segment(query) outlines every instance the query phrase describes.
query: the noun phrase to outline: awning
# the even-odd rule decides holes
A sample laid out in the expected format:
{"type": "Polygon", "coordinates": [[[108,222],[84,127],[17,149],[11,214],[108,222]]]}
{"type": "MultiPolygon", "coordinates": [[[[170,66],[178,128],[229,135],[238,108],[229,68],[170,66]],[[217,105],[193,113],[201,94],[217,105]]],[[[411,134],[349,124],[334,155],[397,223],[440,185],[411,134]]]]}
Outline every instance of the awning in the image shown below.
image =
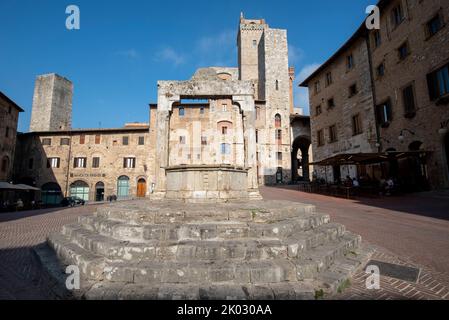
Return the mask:
{"type": "Polygon", "coordinates": [[[23,190],[23,189],[12,184],[5,182],[0,182],[0,190],[23,190]]]}
{"type": "Polygon", "coordinates": [[[356,153],[338,154],[323,160],[311,163],[311,165],[325,166],[340,165],[363,165],[379,163],[388,162],[394,160],[398,160],[410,157],[420,157],[425,156],[431,152],[427,151],[408,151],[404,152],[392,151],[394,152],[374,153],[356,153]]]}
{"type": "Polygon", "coordinates": [[[16,184],[18,185],[11,184],[7,182],[0,182],[0,190],[4,190],[29,191],[40,191],[40,189],[28,185],[22,184],[16,184]]]}
{"type": "Polygon", "coordinates": [[[22,188],[23,190],[36,191],[41,191],[41,189],[31,186],[24,184],[18,184],[15,186],[22,188]]]}

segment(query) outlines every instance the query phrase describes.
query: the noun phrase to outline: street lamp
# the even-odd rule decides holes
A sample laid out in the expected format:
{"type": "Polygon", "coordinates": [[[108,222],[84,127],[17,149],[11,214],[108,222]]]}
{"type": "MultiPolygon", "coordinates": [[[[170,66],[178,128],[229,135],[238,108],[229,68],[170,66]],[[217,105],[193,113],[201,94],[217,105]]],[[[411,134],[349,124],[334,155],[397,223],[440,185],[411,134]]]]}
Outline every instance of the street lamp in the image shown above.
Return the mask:
{"type": "Polygon", "coordinates": [[[413,135],[415,135],[415,132],[412,131],[408,129],[402,129],[400,132],[400,134],[398,138],[401,143],[404,141],[404,132],[408,132],[413,135]]]}

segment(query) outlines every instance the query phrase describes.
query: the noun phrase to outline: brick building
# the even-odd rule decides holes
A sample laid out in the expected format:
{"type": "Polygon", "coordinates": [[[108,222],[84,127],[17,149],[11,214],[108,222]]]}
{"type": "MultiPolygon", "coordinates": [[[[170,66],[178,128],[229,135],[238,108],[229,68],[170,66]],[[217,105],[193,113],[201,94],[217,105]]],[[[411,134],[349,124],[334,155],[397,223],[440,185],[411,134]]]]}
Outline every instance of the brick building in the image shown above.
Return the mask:
{"type": "Polygon", "coordinates": [[[0,181],[5,181],[9,182],[12,177],[13,169],[14,156],[16,143],[17,129],[19,114],[24,110],[4,94],[5,93],[0,92],[0,181]]]}
{"type": "Polygon", "coordinates": [[[449,14],[449,5],[447,1],[434,0],[424,1],[383,0],[378,3],[380,18],[380,30],[367,30],[364,23],[336,53],[301,84],[309,88],[313,150],[315,161],[319,162],[340,154],[375,153],[380,157],[388,154],[389,160],[366,166],[325,166],[320,169],[328,174],[328,180],[343,175],[356,176],[367,172],[378,178],[389,175],[397,177],[404,186],[415,186],[410,189],[424,189],[428,186],[435,188],[449,185],[447,166],[449,109],[447,109],[449,88],[448,64],[449,60],[449,30],[446,24],[449,14]]]}

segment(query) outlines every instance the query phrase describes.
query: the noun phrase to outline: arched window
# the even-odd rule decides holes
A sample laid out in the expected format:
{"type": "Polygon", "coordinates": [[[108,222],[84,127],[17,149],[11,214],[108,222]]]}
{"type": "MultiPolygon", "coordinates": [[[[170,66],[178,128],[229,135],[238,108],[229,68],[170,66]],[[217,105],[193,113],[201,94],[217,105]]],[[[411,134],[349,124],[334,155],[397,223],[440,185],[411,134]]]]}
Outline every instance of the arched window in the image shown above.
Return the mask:
{"type": "Polygon", "coordinates": [[[121,176],[118,178],[117,185],[117,197],[123,199],[129,197],[129,177],[125,176],[121,176]]]}
{"type": "Polygon", "coordinates": [[[77,197],[87,201],[89,200],[89,187],[87,183],[83,181],[76,181],[70,185],[70,196],[77,197]]]}
{"type": "Polygon", "coordinates": [[[280,128],[281,126],[281,118],[280,114],[276,114],[275,117],[275,126],[276,128],[280,128]]]}

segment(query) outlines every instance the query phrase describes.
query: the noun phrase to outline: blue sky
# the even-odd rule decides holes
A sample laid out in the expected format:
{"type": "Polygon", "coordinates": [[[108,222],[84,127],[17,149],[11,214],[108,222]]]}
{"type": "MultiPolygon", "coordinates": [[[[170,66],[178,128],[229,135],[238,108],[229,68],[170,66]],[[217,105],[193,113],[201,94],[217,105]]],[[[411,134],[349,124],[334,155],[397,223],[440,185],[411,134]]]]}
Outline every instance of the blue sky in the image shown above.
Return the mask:
{"type": "MultiPolygon", "coordinates": [[[[0,89],[26,111],[20,115],[19,131],[28,131],[35,77],[39,74],[55,72],[70,79],[74,84],[73,115],[73,128],[104,127],[121,127],[125,122],[148,121],[148,103],[157,101],[157,80],[188,80],[198,67],[216,65],[237,66],[236,39],[239,15],[242,10],[247,18],[265,18],[270,27],[287,29],[290,49],[290,64],[295,66],[298,77],[303,78],[338,49],[365,18],[365,8],[370,4],[375,4],[378,0],[347,0],[343,1],[323,0],[305,1],[229,0],[171,1],[117,0],[0,0],[0,89]],[[79,5],[81,15],[81,30],[70,31],[65,28],[66,7],[71,4],[79,5]]],[[[307,94],[296,89],[295,105],[307,106],[307,94]]]]}

